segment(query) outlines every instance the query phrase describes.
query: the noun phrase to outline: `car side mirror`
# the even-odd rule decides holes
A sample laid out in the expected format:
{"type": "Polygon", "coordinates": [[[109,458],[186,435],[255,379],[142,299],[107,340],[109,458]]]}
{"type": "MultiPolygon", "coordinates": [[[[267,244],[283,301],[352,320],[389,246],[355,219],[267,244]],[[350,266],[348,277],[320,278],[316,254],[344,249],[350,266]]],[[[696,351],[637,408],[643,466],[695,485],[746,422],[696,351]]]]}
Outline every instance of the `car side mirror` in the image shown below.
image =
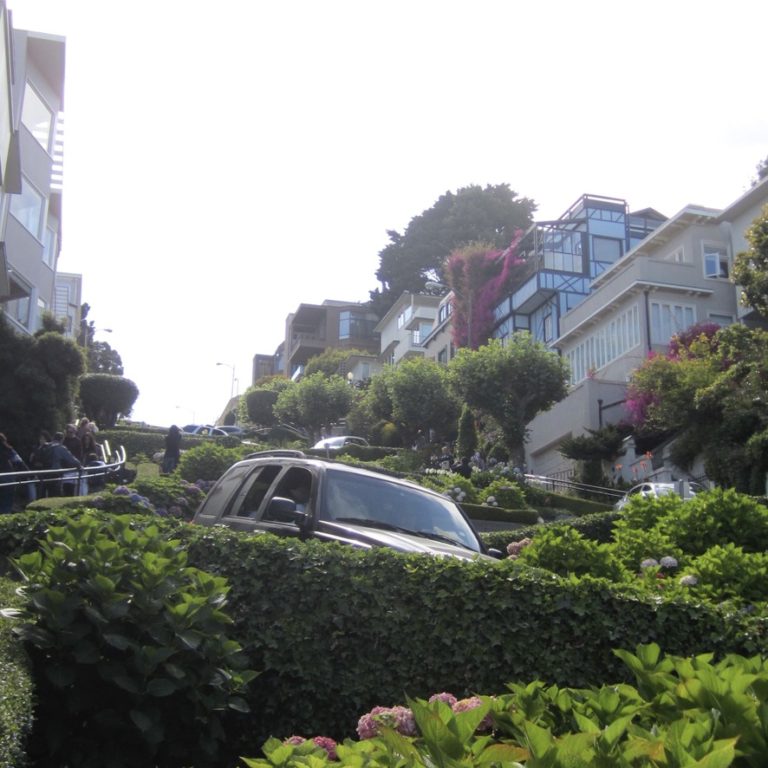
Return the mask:
{"type": "Polygon", "coordinates": [[[292,499],[284,497],[274,497],[270,500],[263,519],[294,524],[301,526],[306,523],[308,515],[303,511],[298,509],[296,502],[292,499]]]}
{"type": "Polygon", "coordinates": [[[494,548],[489,548],[487,552],[488,555],[497,559],[504,559],[504,554],[501,550],[494,548]]]}

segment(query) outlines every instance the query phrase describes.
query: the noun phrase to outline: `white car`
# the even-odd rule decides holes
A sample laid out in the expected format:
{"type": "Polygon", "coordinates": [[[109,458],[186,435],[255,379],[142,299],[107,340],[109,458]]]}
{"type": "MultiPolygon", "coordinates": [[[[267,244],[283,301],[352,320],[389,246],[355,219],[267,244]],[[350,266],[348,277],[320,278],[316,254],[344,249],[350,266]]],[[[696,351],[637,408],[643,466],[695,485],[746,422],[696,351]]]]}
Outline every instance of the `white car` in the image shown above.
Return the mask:
{"type": "MultiPolygon", "coordinates": [[[[633,498],[638,496],[647,497],[660,497],[666,495],[680,493],[680,484],[677,482],[643,482],[629,489],[625,495],[614,505],[617,510],[621,509],[633,498]]],[[[704,487],[694,482],[684,482],[682,486],[682,499],[688,499],[693,498],[697,492],[705,491],[704,487]]]]}
{"type": "Polygon", "coordinates": [[[337,451],[349,445],[368,446],[369,444],[365,438],[353,436],[336,436],[334,437],[324,438],[316,443],[312,448],[318,450],[337,451]]]}

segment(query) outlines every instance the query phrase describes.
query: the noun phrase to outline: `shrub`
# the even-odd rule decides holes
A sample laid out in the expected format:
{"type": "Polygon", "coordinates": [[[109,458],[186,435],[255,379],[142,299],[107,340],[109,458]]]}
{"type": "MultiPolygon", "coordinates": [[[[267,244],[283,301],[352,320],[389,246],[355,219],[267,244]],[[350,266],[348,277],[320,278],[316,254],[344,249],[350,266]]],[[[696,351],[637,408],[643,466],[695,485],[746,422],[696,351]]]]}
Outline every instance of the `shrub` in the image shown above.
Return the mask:
{"type": "Polygon", "coordinates": [[[449,496],[459,503],[475,503],[477,499],[477,491],[471,480],[451,471],[438,469],[429,469],[418,479],[421,485],[449,496]]]}
{"type": "Polygon", "coordinates": [[[518,559],[520,563],[542,568],[564,576],[571,575],[581,576],[587,574],[597,577],[609,578],[615,581],[621,580],[625,574],[619,562],[613,557],[609,549],[585,538],[572,527],[565,525],[550,526],[533,539],[531,545],[522,549],[518,559]]]}
{"type": "Polygon", "coordinates": [[[520,485],[511,480],[497,479],[482,489],[479,495],[482,503],[488,504],[494,506],[499,506],[508,509],[525,509],[528,507],[523,490],[520,485]]]}
{"type": "Polygon", "coordinates": [[[732,600],[739,604],[765,603],[768,598],[768,553],[759,553],[745,552],[742,548],[731,543],[712,547],[703,554],[692,561],[686,572],[692,574],[698,579],[694,589],[695,594],[715,601],[732,600]]]}
{"type": "Polygon", "coordinates": [[[711,545],[729,542],[742,547],[748,552],[758,552],[768,550],[768,510],[752,498],[732,490],[716,489],[700,494],[682,504],[675,514],[666,516],[660,525],[673,543],[692,555],[703,554],[711,545]]]}
{"type": "Polygon", "coordinates": [[[195,512],[205,495],[207,483],[204,481],[194,484],[174,475],[147,479],[137,479],[130,485],[140,494],[149,500],[159,515],[165,514],[186,520],[191,520],[195,512]]]}
{"type": "Polygon", "coordinates": [[[640,563],[647,559],[654,559],[659,560],[666,555],[676,558],[680,563],[685,563],[686,559],[683,550],[676,546],[666,534],[656,528],[649,530],[638,530],[624,526],[620,527],[616,526],[614,530],[614,542],[611,548],[615,556],[627,570],[636,571],[640,568],[640,563]]]}
{"type": "Polygon", "coordinates": [[[14,563],[26,581],[21,591],[26,600],[26,611],[15,614],[26,621],[17,630],[28,646],[35,673],[38,707],[30,754],[42,764],[100,767],[214,765],[223,740],[222,713],[229,708],[245,710],[245,701],[237,696],[254,674],[244,670],[240,646],[224,633],[231,621],[224,611],[228,589],[225,579],[188,566],[187,556],[176,541],[167,541],[154,525],[138,525],[135,518],[120,516],[107,521],[89,513],[51,528],[38,550],[21,556],[14,563]]]}
{"type": "Polygon", "coordinates": [[[190,482],[201,480],[208,481],[215,481],[231,466],[242,458],[245,450],[236,448],[226,448],[214,443],[208,443],[196,447],[182,453],[177,469],[178,474],[184,479],[190,482]]]}

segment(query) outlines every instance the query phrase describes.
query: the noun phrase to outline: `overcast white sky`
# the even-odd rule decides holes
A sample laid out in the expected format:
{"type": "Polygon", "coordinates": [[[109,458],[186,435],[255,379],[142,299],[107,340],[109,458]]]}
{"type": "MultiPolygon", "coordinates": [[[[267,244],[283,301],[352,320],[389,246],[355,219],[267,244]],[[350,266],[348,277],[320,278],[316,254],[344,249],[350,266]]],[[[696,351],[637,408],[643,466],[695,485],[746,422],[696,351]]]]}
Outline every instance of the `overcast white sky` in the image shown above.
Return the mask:
{"type": "Polygon", "coordinates": [[[651,206],[670,216],[689,203],[722,208],[747,190],[758,162],[768,155],[768,103],[765,99],[767,3],[754,0],[649,2],[453,0],[280,0],[132,0],[8,0],[15,27],[62,35],[67,39],[63,246],[59,270],[83,273],[83,298],[97,327],[114,329],[96,334],[121,354],[127,375],[141,389],[133,417],[164,426],[215,420],[230,395],[233,365],[240,393],[250,384],[252,355],[274,352],[284,335],[285,317],[301,303],[333,299],[364,301],[376,286],[375,272],[388,229],[402,230],[446,190],[504,182],[538,204],[537,219],[557,218],[584,192],[625,198],[633,209],[651,206]]]}

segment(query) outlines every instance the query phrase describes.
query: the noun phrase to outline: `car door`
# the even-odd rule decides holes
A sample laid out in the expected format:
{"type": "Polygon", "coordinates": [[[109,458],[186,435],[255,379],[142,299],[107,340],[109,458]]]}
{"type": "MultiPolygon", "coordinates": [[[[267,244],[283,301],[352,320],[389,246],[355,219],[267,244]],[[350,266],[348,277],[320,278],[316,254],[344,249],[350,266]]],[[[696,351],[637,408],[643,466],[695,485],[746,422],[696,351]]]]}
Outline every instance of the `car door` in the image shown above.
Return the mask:
{"type": "Polygon", "coordinates": [[[305,467],[299,467],[284,463],[265,463],[252,473],[242,485],[221,523],[240,530],[267,531],[283,536],[303,536],[310,526],[302,521],[311,521],[313,502],[316,491],[316,482],[312,471],[305,467]],[[296,515],[286,514],[287,502],[293,502],[290,508],[296,515]],[[275,498],[283,501],[274,503],[275,498]]]}

